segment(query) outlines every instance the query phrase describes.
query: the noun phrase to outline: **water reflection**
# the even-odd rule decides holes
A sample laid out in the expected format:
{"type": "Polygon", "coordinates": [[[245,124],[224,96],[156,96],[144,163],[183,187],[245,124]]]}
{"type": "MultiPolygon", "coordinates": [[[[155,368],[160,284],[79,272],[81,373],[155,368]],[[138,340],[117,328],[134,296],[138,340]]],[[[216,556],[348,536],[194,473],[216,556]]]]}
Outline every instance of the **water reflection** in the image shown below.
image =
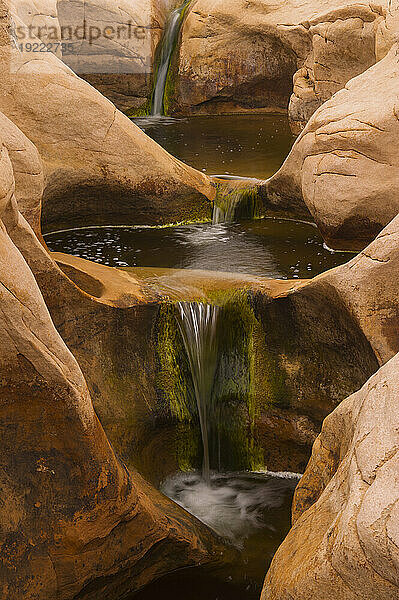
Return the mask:
{"type": "Polygon", "coordinates": [[[333,252],[323,246],[323,241],[315,227],[308,223],[279,219],[262,219],[238,224],[200,224],[162,228],[136,227],[94,227],[47,234],[45,238],[50,250],[64,252],[111,266],[122,267],[151,267],[197,269],[240,273],[275,278],[309,278],[349,260],[351,253],[333,252]]]}
{"type": "Polygon", "coordinates": [[[294,140],[286,115],[274,114],[257,115],[209,116],[188,117],[183,119],[163,118],[153,118],[135,119],[136,124],[140,126],[145,132],[174,156],[186,163],[208,174],[233,175],[260,178],[267,178],[278,170],[290,150],[294,140]]]}

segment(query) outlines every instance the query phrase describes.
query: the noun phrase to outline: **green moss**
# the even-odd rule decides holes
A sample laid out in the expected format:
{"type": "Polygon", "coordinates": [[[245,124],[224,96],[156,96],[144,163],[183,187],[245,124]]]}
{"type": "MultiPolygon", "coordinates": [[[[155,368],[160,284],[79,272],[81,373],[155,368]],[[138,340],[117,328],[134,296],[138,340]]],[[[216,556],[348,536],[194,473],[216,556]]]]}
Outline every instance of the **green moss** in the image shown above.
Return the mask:
{"type": "Polygon", "coordinates": [[[202,446],[200,433],[198,428],[195,428],[192,423],[186,423],[178,422],[176,429],[176,441],[177,439],[176,450],[177,464],[180,471],[187,472],[194,468],[199,469],[201,465],[202,446]]]}
{"type": "Polygon", "coordinates": [[[136,108],[132,108],[128,110],[127,110],[125,114],[130,118],[135,118],[146,117],[150,115],[151,113],[151,102],[150,98],[141,106],[136,108]]]}
{"type": "Polygon", "coordinates": [[[261,216],[261,210],[262,204],[260,200],[257,185],[253,182],[243,185],[241,181],[230,181],[228,182],[217,182],[216,187],[216,194],[214,204],[215,208],[219,209],[221,216],[221,221],[230,221],[256,218],[261,216]]]}
{"type": "Polygon", "coordinates": [[[169,115],[172,111],[174,99],[176,95],[177,81],[177,67],[172,63],[173,59],[173,54],[171,64],[169,67],[165,85],[163,100],[163,111],[164,115],[169,115]]]}
{"type": "MultiPolygon", "coordinates": [[[[264,466],[262,449],[257,441],[256,431],[260,416],[272,408],[287,408],[290,403],[290,392],[287,383],[287,374],[279,356],[270,350],[262,323],[257,318],[254,311],[252,295],[246,290],[222,291],[212,291],[210,301],[220,307],[217,320],[218,360],[212,397],[209,401],[208,415],[211,464],[214,468],[235,470],[244,469],[258,470],[264,466]]],[[[159,374],[157,379],[163,402],[172,419],[185,426],[184,435],[177,439],[177,452],[179,465],[183,469],[198,467],[201,460],[201,448],[197,409],[189,365],[176,319],[176,307],[172,304],[160,307],[158,349],[159,374]]]]}
{"type": "Polygon", "coordinates": [[[160,307],[158,321],[157,358],[158,362],[157,379],[157,386],[172,416],[180,422],[188,420],[191,421],[190,398],[192,393],[188,386],[190,385],[189,367],[180,333],[177,326],[175,315],[175,305],[165,304],[160,307]]]}
{"type": "MultiPolygon", "coordinates": [[[[181,36],[181,28],[190,6],[191,0],[185,0],[183,9],[180,15],[179,26],[179,33],[173,48],[169,64],[165,85],[163,99],[163,115],[169,115],[172,111],[176,93],[178,72],[178,51],[180,46],[181,36]]],[[[154,71],[153,86],[154,86],[157,80],[157,75],[163,41],[163,37],[159,43],[155,52],[155,63],[156,67],[154,71]]],[[[154,88],[151,95],[151,105],[154,91],[154,88]]]]}
{"type": "Polygon", "coordinates": [[[260,468],[263,464],[263,454],[261,448],[257,445],[254,433],[256,420],[258,412],[254,375],[255,358],[254,353],[254,334],[258,325],[246,291],[237,291],[226,295],[219,323],[222,357],[217,378],[219,385],[218,395],[224,399],[226,409],[221,422],[226,423],[230,430],[230,447],[232,443],[236,447],[228,449],[232,455],[236,464],[236,468],[252,469],[260,468]]]}
{"type": "MultiPolygon", "coordinates": [[[[282,363],[281,353],[270,348],[275,348],[274,332],[270,327],[269,319],[258,319],[257,317],[253,337],[254,374],[253,379],[257,398],[256,403],[258,410],[264,413],[270,408],[289,408],[292,394],[287,381],[288,377],[286,368],[282,363]]],[[[293,334],[284,327],[281,332],[285,341],[293,334]]],[[[276,322],[272,321],[274,327],[276,322]]]]}
{"type": "MultiPolygon", "coordinates": [[[[253,384],[254,372],[254,348],[253,335],[257,322],[245,291],[239,292],[214,292],[213,301],[220,306],[217,324],[218,362],[212,396],[209,400],[208,417],[211,463],[214,468],[235,470],[260,468],[263,464],[262,453],[256,442],[254,435],[255,422],[258,412],[253,384]]],[[[198,419],[198,413],[188,361],[175,316],[176,307],[170,304],[161,307],[159,318],[157,350],[159,368],[157,383],[159,387],[161,404],[172,419],[176,420],[179,432],[176,439],[176,451],[180,468],[185,470],[200,466],[202,450],[198,419]]]]}

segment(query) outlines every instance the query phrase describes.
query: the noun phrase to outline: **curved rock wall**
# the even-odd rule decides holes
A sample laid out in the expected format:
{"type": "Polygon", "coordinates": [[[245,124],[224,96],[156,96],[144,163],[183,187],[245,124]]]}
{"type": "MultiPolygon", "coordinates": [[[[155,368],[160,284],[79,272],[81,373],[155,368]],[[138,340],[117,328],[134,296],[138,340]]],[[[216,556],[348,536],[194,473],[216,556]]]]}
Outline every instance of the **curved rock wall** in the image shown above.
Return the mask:
{"type": "Polygon", "coordinates": [[[343,402],[325,421],[322,432],[315,442],[311,460],[296,490],[293,507],[294,526],[275,555],[267,576],[262,594],[262,600],[356,600],[386,600],[399,597],[399,537],[398,518],[399,482],[398,424],[399,355],[396,355],[356,393],[343,402]]]}
{"type": "Polygon", "coordinates": [[[11,46],[9,34],[10,17],[3,5],[0,27],[0,62],[3,74],[0,86],[0,110],[15,123],[37,147],[43,162],[46,180],[43,202],[44,229],[80,223],[121,222],[153,224],[210,217],[214,189],[206,176],[175,159],[153,141],[90,85],[79,78],[52,53],[19,52],[11,46]]]}
{"type": "Polygon", "coordinates": [[[296,490],[293,505],[293,527],[275,555],[264,585],[262,600],[326,600],[333,597],[339,600],[382,600],[399,597],[399,557],[397,551],[399,532],[396,512],[399,498],[398,465],[399,444],[397,414],[399,347],[399,300],[396,278],[399,266],[399,216],[397,216],[366,249],[348,263],[317,277],[302,289],[326,290],[330,286],[336,291],[367,337],[382,366],[360,390],[346,399],[325,419],[321,433],[314,443],[312,457],[296,490]]]}
{"type": "Polygon", "coordinates": [[[317,110],[294,145],[290,154],[281,168],[267,183],[268,202],[277,205],[306,205],[327,242],[333,248],[360,249],[373,239],[380,230],[395,217],[399,209],[397,193],[399,172],[396,142],[399,130],[398,113],[399,73],[398,47],[395,43],[386,57],[362,74],[352,80],[317,110]]]}
{"type": "Polygon", "coordinates": [[[376,50],[376,39],[379,26],[384,20],[385,12],[381,6],[371,4],[367,6],[349,5],[310,19],[306,25],[311,42],[311,49],[304,63],[295,74],[293,80],[293,93],[291,97],[288,111],[292,130],[298,134],[303,129],[314,111],[338,91],[344,87],[348,81],[365,71],[377,61],[376,50]]]}
{"type": "Polygon", "coordinates": [[[183,28],[178,77],[176,109],[185,112],[236,112],[254,109],[286,109],[292,92],[289,111],[294,130],[299,131],[316,109],[352,78],[376,62],[376,35],[385,14],[385,5],[372,5],[367,2],[356,3],[327,0],[316,5],[310,2],[256,0],[249,4],[243,0],[223,1],[197,0],[190,12],[183,28]]]}
{"type": "MultiPolygon", "coordinates": [[[[153,489],[136,474],[130,473],[114,453],[95,414],[86,384],[79,366],[54,326],[37,283],[58,303],[80,297],[81,303],[95,307],[96,300],[81,291],[60,272],[18,210],[12,162],[9,155],[16,151],[14,142],[18,143],[22,162],[15,161],[16,170],[23,164],[25,171],[18,173],[23,192],[17,195],[24,202],[24,187],[36,190],[38,173],[26,171],[26,164],[37,165],[37,157],[31,144],[11,122],[3,118],[6,143],[0,145],[0,338],[0,405],[1,455],[0,484],[2,491],[0,510],[1,531],[0,540],[1,552],[0,589],[3,600],[48,600],[56,597],[62,600],[70,600],[76,596],[87,600],[104,596],[117,599],[170,570],[210,560],[218,544],[206,529],[153,489]]],[[[35,222],[35,210],[26,215],[35,222]]],[[[104,297],[103,304],[112,303],[104,297]]]]}

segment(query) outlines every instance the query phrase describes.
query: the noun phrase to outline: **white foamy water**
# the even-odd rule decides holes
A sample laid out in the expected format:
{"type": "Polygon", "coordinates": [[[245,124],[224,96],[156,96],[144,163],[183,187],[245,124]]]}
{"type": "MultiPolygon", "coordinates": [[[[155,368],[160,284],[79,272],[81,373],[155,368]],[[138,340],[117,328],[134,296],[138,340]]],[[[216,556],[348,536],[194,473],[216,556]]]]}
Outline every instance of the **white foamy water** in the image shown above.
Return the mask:
{"type": "Polygon", "coordinates": [[[275,531],[270,512],[283,506],[287,496],[291,495],[301,475],[290,473],[224,473],[212,474],[208,485],[198,473],[179,473],[168,478],[161,487],[162,492],[207,525],[222,537],[228,540],[238,547],[242,547],[244,540],[258,529],[266,528],[275,531]]]}

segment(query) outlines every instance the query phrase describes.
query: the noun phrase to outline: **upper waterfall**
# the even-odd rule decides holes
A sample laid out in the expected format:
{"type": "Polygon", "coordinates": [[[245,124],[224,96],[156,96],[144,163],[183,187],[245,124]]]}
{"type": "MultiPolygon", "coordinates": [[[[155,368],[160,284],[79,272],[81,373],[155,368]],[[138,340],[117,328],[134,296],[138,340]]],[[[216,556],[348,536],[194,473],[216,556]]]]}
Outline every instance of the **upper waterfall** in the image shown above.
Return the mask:
{"type": "Polygon", "coordinates": [[[177,40],[183,20],[185,9],[191,0],[185,0],[182,5],[172,11],[167,22],[161,43],[158,68],[155,76],[154,89],[152,97],[151,116],[160,116],[164,114],[164,100],[165,88],[171,59],[173,51],[176,45],[177,40]]]}

